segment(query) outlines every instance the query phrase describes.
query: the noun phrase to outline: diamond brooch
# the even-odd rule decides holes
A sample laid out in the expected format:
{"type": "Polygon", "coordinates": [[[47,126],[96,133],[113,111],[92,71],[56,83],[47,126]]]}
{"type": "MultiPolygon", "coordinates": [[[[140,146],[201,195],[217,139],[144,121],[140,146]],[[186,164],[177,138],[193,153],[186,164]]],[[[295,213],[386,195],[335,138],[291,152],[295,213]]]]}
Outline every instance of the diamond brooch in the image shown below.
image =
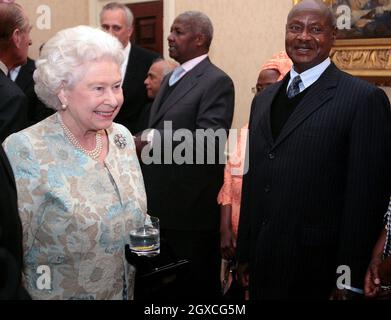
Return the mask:
{"type": "Polygon", "coordinates": [[[120,149],[124,149],[126,147],[127,141],[126,143],[126,138],[121,134],[115,134],[114,138],[114,142],[120,149]]]}

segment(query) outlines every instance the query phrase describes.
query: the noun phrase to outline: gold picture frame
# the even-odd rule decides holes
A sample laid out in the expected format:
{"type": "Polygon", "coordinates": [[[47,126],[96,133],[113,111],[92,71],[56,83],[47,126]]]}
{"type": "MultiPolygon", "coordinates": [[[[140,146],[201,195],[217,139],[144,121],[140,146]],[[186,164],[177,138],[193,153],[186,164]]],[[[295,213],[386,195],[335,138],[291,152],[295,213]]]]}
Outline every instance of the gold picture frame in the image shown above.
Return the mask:
{"type": "MultiPolygon", "coordinates": [[[[353,39],[348,37],[346,31],[343,38],[338,36],[330,53],[331,60],[341,69],[353,75],[367,80],[377,85],[386,86],[391,86],[391,35],[389,32],[383,37],[379,37],[378,33],[375,38],[368,35],[361,37],[355,34],[353,39]]],[[[377,12],[375,7],[373,10],[360,10],[363,14],[362,20],[366,23],[374,21],[375,18],[371,19],[364,18],[364,13],[367,17],[372,12],[377,12]]],[[[333,9],[337,12],[338,7],[342,1],[334,0],[322,0],[328,5],[333,6],[333,9]]],[[[352,1],[344,1],[343,5],[350,8],[344,7],[350,15],[354,14],[356,9],[352,7],[352,1]]],[[[365,2],[368,9],[372,6],[372,1],[355,0],[363,6],[365,2]]],[[[293,0],[294,6],[302,0],[293,0]]],[[[391,0],[389,16],[391,17],[391,0]]],[[[361,31],[356,25],[355,30],[361,31]]]]}

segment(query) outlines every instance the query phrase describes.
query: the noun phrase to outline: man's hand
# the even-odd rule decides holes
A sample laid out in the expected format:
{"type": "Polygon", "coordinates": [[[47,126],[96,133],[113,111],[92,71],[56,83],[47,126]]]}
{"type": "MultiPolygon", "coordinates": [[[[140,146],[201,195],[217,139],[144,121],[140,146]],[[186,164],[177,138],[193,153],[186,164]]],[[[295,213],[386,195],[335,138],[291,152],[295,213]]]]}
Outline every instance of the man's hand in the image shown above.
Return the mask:
{"type": "Polygon", "coordinates": [[[381,284],[379,273],[379,265],[381,264],[382,260],[380,257],[376,256],[377,257],[373,257],[370,263],[365,276],[364,287],[364,293],[367,298],[373,298],[377,296],[379,294],[380,290],[380,282],[381,284]]]}

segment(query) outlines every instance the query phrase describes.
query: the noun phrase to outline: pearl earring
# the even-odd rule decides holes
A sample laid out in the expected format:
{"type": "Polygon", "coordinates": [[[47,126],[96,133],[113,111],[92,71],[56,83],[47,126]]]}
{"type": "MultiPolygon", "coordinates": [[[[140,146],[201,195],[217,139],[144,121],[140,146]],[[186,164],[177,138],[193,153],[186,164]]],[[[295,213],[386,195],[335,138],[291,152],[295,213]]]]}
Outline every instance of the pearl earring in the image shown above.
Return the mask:
{"type": "Polygon", "coordinates": [[[66,104],[63,104],[62,103],[61,108],[63,111],[66,110],[67,106],[66,104]]]}

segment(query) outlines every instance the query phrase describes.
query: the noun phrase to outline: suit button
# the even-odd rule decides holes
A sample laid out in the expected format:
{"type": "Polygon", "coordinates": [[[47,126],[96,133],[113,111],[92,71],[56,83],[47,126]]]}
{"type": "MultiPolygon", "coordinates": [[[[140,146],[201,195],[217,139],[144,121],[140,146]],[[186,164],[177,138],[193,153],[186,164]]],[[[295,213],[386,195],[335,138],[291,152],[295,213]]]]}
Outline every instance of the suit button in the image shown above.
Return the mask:
{"type": "Polygon", "coordinates": [[[264,188],[264,192],[267,193],[269,193],[271,190],[271,186],[270,185],[266,185],[264,188]]]}
{"type": "Polygon", "coordinates": [[[275,159],[275,154],[271,152],[271,153],[268,154],[269,159],[271,160],[275,159]]]}

